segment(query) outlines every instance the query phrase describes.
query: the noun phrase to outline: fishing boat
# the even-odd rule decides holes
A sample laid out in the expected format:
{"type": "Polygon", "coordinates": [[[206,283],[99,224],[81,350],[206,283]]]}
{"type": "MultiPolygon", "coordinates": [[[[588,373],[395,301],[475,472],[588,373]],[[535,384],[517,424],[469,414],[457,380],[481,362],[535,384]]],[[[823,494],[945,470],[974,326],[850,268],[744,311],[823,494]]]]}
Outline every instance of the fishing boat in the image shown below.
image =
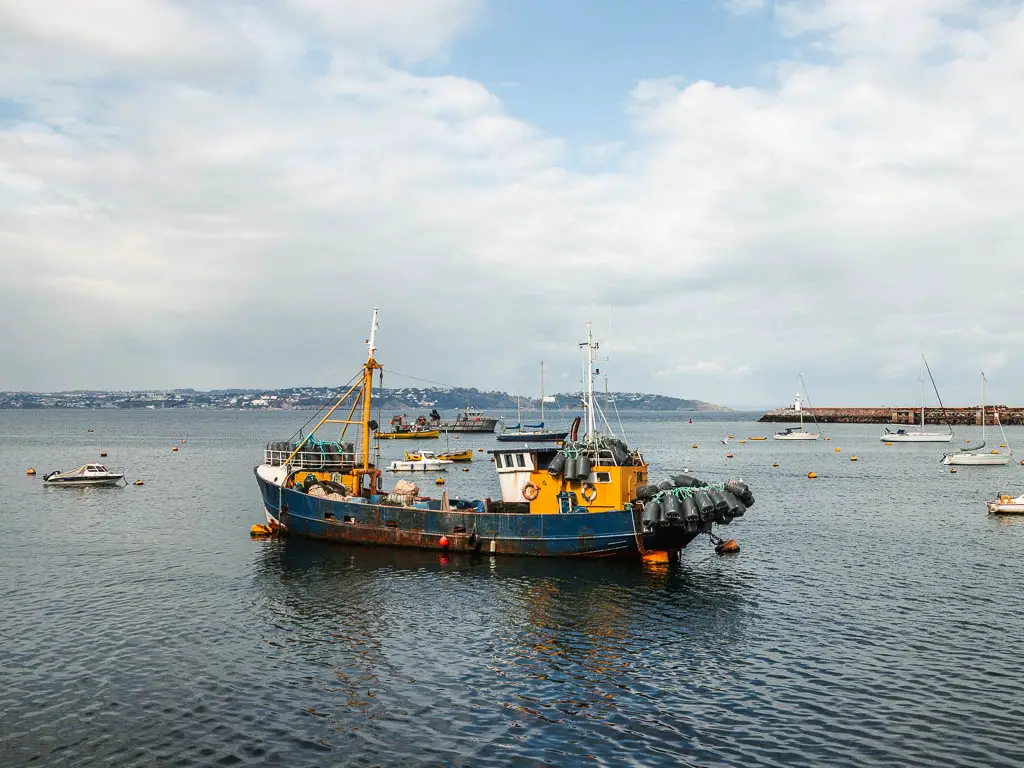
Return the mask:
{"type": "Polygon", "coordinates": [[[926,370],[938,398],[938,391],[925,358],[922,352],[921,359],[920,383],[921,395],[921,420],[920,429],[912,431],[900,428],[895,430],[886,427],[880,440],[887,443],[951,442],[953,435],[952,429],[947,423],[948,433],[940,432],[930,432],[925,430],[924,377],[926,370]]]}
{"type": "Polygon", "coordinates": [[[417,418],[416,422],[411,424],[406,421],[404,415],[396,415],[390,420],[391,432],[375,432],[376,439],[432,439],[440,437],[440,430],[428,425],[426,418],[421,416],[417,418]]]}
{"type": "Polygon", "coordinates": [[[436,427],[442,431],[453,433],[493,433],[498,422],[497,418],[486,416],[483,410],[468,406],[459,413],[454,421],[440,421],[435,423],[436,427]]]}
{"type": "Polygon", "coordinates": [[[565,445],[511,447],[492,450],[502,500],[451,498],[446,490],[439,499],[421,496],[404,481],[385,493],[377,454],[371,447],[371,397],[374,372],[383,368],[376,358],[377,313],[374,309],[366,361],[358,381],[325,413],[311,433],[294,442],[267,444],[291,448],[288,453],[268,447],[262,464],[253,468],[269,528],[277,534],[331,541],[460,552],[520,555],[589,557],[640,557],[653,552],[677,553],[697,536],[743,515],[754,500],[749,488],[739,480],[710,485],[681,474],[655,486],[648,483],[648,466],[642,454],[612,434],[593,394],[593,356],[597,348],[588,327],[585,407],[587,428],[582,438],[578,434],[582,420],[578,416],[565,445]],[[324,425],[341,424],[341,436],[329,452],[315,435],[324,425]],[[361,434],[354,453],[344,441],[351,426],[361,434]],[[346,403],[347,418],[332,417],[346,403]],[[320,455],[332,457],[329,465],[319,460],[320,455]],[[597,429],[600,417],[608,432],[597,429]]]}
{"type": "Polygon", "coordinates": [[[988,511],[991,514],[1024,515],[1024,495],[1013,497],[1008,494],[1001,494],[998,499],[991,500],[986,503],[988,511]]]}
{"type": "Polygon", "coordinates": [[[438,456],[432,451],[422,450],[415,453],[416,458],[410,458],[408,453],[404,461],[400,460],[392,461],[389,469],[393,472],[422,471],[444,471],[455,462],[438,456]]]}
{"type": "MultiPolygon", "coordinates": [[[[941,462],[946,465],[969,466],[1004,466],[1008,464],[1012,455],[1012,449],[1008,448],[1006,454],[994,449],[989,452],[982,452],[986,445],[985,391],[986,379],[983,371],[981,377],[982,394],[981,415],[982,438],[980,445],[965,447],[962,451],[944,455],[941,462]]],[[[1004,445],[1009,445],[1006,435],[998,418],[998,413],[994,411],[994,417],[1000,428],[1004,445]]]]}
{"type": "Polygon", "coordinates": [[[497,437],[498,442],[554,442],[563,441],[568,434],[568,430],[555,430],[545,429],[544,414],[545,397],[544,392],[544,364],[541,360],[541,380],[540,419],[539,423],[531,425],[523,425],[521,411],[517,398],[517,424],[500,432],[497,437]]]}
{"type": "Polygon", "coordinates": [[[112,471],[102,464],[91,463],[70,471],[64,472],[60,470],[54,470],[44,476],[44,484],[49,486],[72,487],[80,487],[115,486],[124,481],[124,473],[112,471]]]}
{"type": "MultiPolygon", "coordinates": [[[[804,429],[804,411],[801,400],[801,396],[802,374],[798,380],[798,390],[795,396],[793,407],[795,411],[799,414],[800,426],[786,428],[773,434],[773,439],[778,440],[819,440],[820,434],[816,432],[809,432],[804,429]]],[[[815,416],[815,424],[817,424],[815,416]]]]}

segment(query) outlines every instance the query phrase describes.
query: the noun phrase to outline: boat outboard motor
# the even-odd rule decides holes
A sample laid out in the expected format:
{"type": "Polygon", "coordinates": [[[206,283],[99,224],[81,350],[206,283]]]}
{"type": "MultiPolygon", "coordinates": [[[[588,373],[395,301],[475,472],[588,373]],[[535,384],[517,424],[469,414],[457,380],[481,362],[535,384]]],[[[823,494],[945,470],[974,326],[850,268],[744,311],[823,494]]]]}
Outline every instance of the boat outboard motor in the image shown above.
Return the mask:
{"type": "Polygon", "coordinates": [[[645,504],[642,515],[642,520],[645,528],[652,528],[656,525],[661,522],[662,516],[662,506],[660,501],[652,499],[645,504]]]}
{"type": "Polygon", "coordinates": [[[679,523],[682,519],[682,506],[679,498],[675,495],[670,493],[665,496],[662,501],[663,512],[665,521],[671,523],[679,523]]]}
{"type": "Polygon", "coordinates": [[[700,490],[693,495],[693,500],[698,511],[701,520],[705,522],[709,522],[713,521],[714,515],[714,504],[711,500],[707,491],[700,490]]]}
{"type": "Polygon", "coordinates": [[[552,460],[549,465],[547,470],[551,476],[557,476],[561,474],[566,467],[567,459],[566,455],[563,451],[559,451],[552,460]]]}

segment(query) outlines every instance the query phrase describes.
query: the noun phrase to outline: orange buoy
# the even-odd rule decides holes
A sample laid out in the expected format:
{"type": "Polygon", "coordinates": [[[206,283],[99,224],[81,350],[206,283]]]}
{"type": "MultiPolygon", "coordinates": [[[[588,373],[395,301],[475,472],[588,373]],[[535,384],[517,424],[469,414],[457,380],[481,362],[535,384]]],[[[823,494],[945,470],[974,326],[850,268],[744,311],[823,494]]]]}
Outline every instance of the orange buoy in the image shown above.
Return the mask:
{"type": "Polygon", "coordinates": [[[697,443],[693,443],[691,447],[695,449],[698,448],[698,444],[697,443]]]}
{"type": "Polygon", "coordinates": [[[100,457],[107,457],[107,452],[103,451],[105,452],[100,452],[100,457]]]}
{"type": "Polygon", "coordinates": [[[740,552],[740,547],[735,539],[730,539],[721,541],[716,545],[715,550],[718,554],[732,554],[740,552]]]}
{"type": "Polygon", "coordinates": [[[36,469],[33,467],[29,467],[26,472],[27,476],[32,476],[36,475],[36,469]]]}
{"type": "Polygon", "coordinates": [[[134,482],[135,487],[136,486],[140,486],[144,485],[144,482],[140,479],[139,479],[134,482]]]}
{"type": "Polygon", "coordinates": [[[859,459],[858,458],[855,454],[854,456],[852,456],[850,460],[853,462],[855,462],[859,459]]]}
{"type": "Polygon", "coordinates": [[[255,538],[268,536],[272,535],[272,530],[269,526],[261,524],[253,524],[250,529],[250,535],[255,538]]]}
{"type": "Polygon", "coordinates": [[[812,471],[808,473],[807,477],[810,479],[816,479],[818,475],[814,472],[812,471]]]}
{"type": "Polygon", "coordinates": [[[826,435],[825,439],[826,441],[830,441],[830,437],[827,437],[826,435]]]}
{"type": "Polygon", "coordinates": [[[955,467],[950,469],[950,473],[956,473],[957,471],[955,467]]]}
{"type": "MultiPolygon", "coordinates": [[[[177,445],[172,447],[172,452],[176,452],[179,450],[177,445]]],[[[105,455],[104,453],[103,455],[105,455]]]]}
{"type": "Polygon", "coordinates": [[[731,453],[728,453],[726,457],[731,459],[732,458],[735,456],[731,453]]]}
{"type": "Polygon", "coordinates": [[[181,444],[185,444],[186,442],[186,440],[184,439],[182,439],[180,440],[181,444]]]}
{"type": "Polygon", "coordinates": [[[463,467],[465,468],[462,468],[462,471],[467,472],[471,470],[467,467],[463,467]]]}
{"type": "Polygon", "coordinates": [[[482,452],[485,450],[482,448],[478,448],[477,450],[478,452],[482,452]]]}
{"type": "Polygon", "coordinates": [[[993,454],[999,455],[998,454],[998,450],[993,449],[991,452],[993,454]]]}
{"type": "Polygon", "coordinates": [[[891,447],[892,443],[890,442],[885,442],[885,446],[887,447],[891,447]]]}
{"type": "Polygon", "coordinates": [[[449,541],[447,536],[442,535],[439,541],[439,545],[443,548],[447,548],[449,545],[449,541]]]}
{"type": "Polygon", "coordinates": [[[729,439],[734,439],[734,435],[730,434],[728,436],[729,439]]]}
{"type": "Polygon", "coordinates": [[[435,481],[436,486],[437,485],[444,485],[446,480],[442,477],[438,477],[435,481]]]}
{"type": "Polygon", "coordinates": [[[642,560],[646,563],[669,563],[669,553],[666,551],[658,550],[644,553],[642,556],[642,560]]]}
{"type": "Polygon", "coordinates": [[[778,463],[773,463],[772,466],[774,468],[780,467],[778,463]]]}
{"type": "Polygon", "coordinates": [[[834,449],[836,453],[842,452],[840,451],[842,450],[838,447],[837,447],[834,449]]]}
{"type": "Polygon", "coordinates": [[[740,439],[742,440],[738,441],[741,443],[739,444],[745,444],[745,440],[740,439]]]}

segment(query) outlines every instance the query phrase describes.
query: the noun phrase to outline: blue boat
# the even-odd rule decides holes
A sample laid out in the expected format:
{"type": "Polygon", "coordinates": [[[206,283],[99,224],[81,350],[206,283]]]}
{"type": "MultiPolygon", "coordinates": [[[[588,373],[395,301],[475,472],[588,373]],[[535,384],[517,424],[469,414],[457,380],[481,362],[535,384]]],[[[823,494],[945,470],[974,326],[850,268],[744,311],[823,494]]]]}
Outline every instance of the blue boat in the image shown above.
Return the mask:
{"type": "MultiPolygon", "coordinates": [[[[459,552],[562,557],[638,557],[657,552],[676,553],[702,533],[710,533],[713,523],[726,523],[743,514],[754,499],[742,482],[708,487],[684,475],[655,487],[648,484],[648,466],[639,451],[629,449],[623,441],[597,430],[599,407],[594,399],[592,374],[585,399],[587,431],[580,439],[578,419],[562,446],[512,447],[491,450],[501,490],[501,500],[451,500],[445,490],[438,499],[419,495],[419,488],[402,479],[391,491],[384,491],[382,473],[372,454],[371,437],[376,427],[370,416],[373,373],[382,367],[374,358],[378,311],[374,310],[367,358],[359,381],[334,404],[309,435],[293,441],[267,443],[263,463],[254,469],[265,510],[268,532],[326,541],[459,552]],[[322,441],[314,436],[325,424],[342,424],[339,441],[322,441]],[[357,428],[359,441],[345,442],[349,427],[357,428]],[[332,415],[347,403],[347,418],[335,419],[332,415]]],[[[588,332],[587,348],[590,371],[597,346],[588,332]]]]}

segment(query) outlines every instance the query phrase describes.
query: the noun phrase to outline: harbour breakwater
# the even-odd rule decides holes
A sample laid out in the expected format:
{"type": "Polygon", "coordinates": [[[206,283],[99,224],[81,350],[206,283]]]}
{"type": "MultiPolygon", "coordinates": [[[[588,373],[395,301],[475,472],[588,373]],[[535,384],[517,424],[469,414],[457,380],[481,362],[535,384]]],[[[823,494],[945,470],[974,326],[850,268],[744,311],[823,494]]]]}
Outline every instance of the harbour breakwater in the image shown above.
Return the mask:
{"type": "MultiPolygon", "coordinates": [[[[823,407],[823,408],[803,408],[804,420],[816,420],[822,423],[885,424],[913,425],[921,423],[921,407],[823,407]]],[[[979,405],[959,408],[925,408],[925,424],[978,425],[982,423],[982,410],[979,405]]],[[[1019,425],[1024,424],[1024,408],[1001,405],[985,405],[985,420],[987,424],[1019,425]]],[[[790,407],[775,409],[767,412],[760,418],[759,422],[799,422],[801,413],[790,407]]]]}

